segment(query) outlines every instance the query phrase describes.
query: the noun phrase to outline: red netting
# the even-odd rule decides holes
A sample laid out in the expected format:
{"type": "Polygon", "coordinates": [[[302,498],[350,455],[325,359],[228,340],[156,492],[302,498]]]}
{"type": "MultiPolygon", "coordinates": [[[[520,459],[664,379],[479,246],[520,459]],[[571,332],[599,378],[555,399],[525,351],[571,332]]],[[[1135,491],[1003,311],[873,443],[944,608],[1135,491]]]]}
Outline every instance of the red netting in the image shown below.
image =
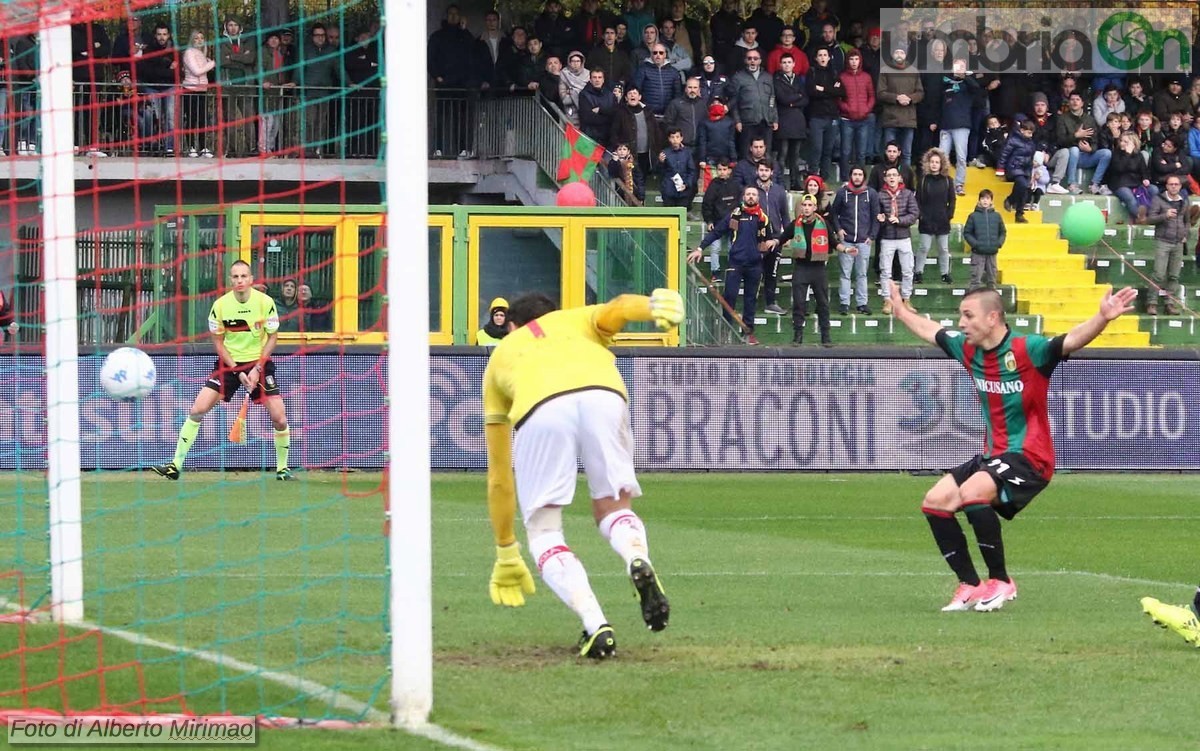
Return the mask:
{"type": "Polygon", "coordinates": [[[0,688],[0,704],[11,708],[0,711],[0,723],[4,722],[6,715],[38,713],[73,715],[110,714],[189,713],[183,694],[152,696],[147,689],[145,670],[140,662],[127,660],[108,664],[105,655],[105,634],[97,629],[71,631],[61,623],[55,627],[42,624],[51,618],[46,608],[30,609],[27,605],[23,572],[11,571],[0,574],[0,586],[15,587],[19,599],[0,621],[17,629],[16,647],[0,654],[0,675],[16,676],[16,686],[0,688]]]}
{"type": "Polygon", "coordinates": [[[9,0],[0,4],[0,26],[7,37],[15,37],[23,34],[36,33],[44,19],[53,19],[62,14],[68,14],[71,22],[75,24],[113,19],[125,16],[132,11],[153,7],[159,3],[148,0],[57,0],[52,2],[41,0],[9,0]]]}

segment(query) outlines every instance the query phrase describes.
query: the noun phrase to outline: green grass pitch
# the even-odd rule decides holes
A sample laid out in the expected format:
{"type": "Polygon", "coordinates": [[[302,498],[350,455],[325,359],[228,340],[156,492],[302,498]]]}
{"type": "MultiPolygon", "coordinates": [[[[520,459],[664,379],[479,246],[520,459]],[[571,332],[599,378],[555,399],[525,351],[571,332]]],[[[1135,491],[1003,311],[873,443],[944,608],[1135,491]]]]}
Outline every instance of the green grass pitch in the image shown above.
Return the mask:
{"type": "MultiPolygon", "coordinates": [[[[671,626],[660,635],[646,631],[621,563],[595,531],[582,489],[567,515],[567,541],[581,558],[618,637],[618,659],[599,665],[573,657],[579,622],[541,583],[524,609],[493,607],[486,593],[492,553],[482,474],[437,475],[433,485],[435,700],[432,721],[457,735],[504,749],[1129,749],[1200,746],[1193,688],[1200,652],[1152,626],[1137,604],[1143,594],[1178,603],[1189,601],[1200,574],[1200,515],[1192,476],[1064,473],[1014,522],[1005,524],[1005,541],[1020,597],[997,613],[939,613],[955,585],[917,508],[933,478],[897,474],[645,475],[638,509],[647,526],[653,559],[672,601],[671,626]]],[[[84,487],[88,620],[313,680],[386,711],[384,552],[378,475],[306,475],[287,485],[266,475],[193,473],[176,483],[126,473],[87,476],[84,487]]],[[[105,640],[105,661],[142,660],[151,696],[184,693],[192,711],[344,717],[322,702],[251,674],[111,637],[105,640]]],[[[20,558],[36,583],[45,573],[44,479],[30,474],[0,478],[0,569],[20,558]]],[[[383,730],[265,732],[262,747],[434,749],[436,742],[383,730]]],[[[28,678],[54,679],[57,655],[27,655],[28,678]]],[[[18,663],[0,659],[0,691],[18,685],[18,663]]],[[[83,706],[94,696],[94,680],[71,685],[69,700],[83,706]]],[[[81,650],[68,656],[68,673],[85,673],[96,660],[81,650]]],[[[32,703],[56,708],[61,692],[54,686],[31,695],[32,703]]],[[[0,624],[0,654],[16,648],[16,626],[0,624]]],[[[31,627],[30,645],[54,641],[56,626],[31,627]]],[[[107,689],[117,700],[134,688],[115,675],[107,689]]]]}

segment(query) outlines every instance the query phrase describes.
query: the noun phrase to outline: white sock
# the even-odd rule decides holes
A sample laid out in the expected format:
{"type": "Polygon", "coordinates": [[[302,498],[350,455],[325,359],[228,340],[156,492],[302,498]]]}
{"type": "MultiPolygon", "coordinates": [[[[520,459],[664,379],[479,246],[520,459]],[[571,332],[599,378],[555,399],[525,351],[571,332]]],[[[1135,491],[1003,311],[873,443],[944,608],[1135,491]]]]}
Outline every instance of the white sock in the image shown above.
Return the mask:
{"type": "Polygon", "coordinates": [[[587,633],[591,634],[607,621],[590,585],[586,571],[579,560],[566,544],[562,532],[554,533],[543,533],[529,539],[530,552],[538,566],[542,579],[569,608],[579,616],[587,633]]]}
{"type": "Polygon", "coordinates": [[[645,530],[642,521],[631,509],[612,512],[600,521],[599,532],[609,542],[611,546],[624,560],[627,570],[633,559],[640,558],[650,563],[645,530]]]}

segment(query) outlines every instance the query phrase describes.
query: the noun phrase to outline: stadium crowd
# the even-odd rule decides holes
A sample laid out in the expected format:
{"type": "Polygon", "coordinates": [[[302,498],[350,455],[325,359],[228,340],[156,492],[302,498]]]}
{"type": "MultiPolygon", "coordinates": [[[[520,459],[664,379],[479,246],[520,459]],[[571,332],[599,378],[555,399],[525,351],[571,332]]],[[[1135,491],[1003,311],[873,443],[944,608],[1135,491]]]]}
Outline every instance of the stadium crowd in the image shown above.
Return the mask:
{"type": "MultiPolygon", "coordinates": [[[[172,25],[163,19],[152,21],[131,15],[112,28],[99,22],[74,24],[71,29],[76,152],[98,158],[125,152],[154,156],[214,157],[287,156],[377,157],[378,151],[380,55],[378,22],[356,31],[351,40],[344,40],[340,23],[311,23],[301,30],[291,28],[247,29],[241,19],[230,17],[218,28],[182,28],[185,38],[177,40],[172,25]]],[[[37,34],[11,36],[0,41],[0,155],[30,156],[39,152],[37,77],[39,49],[37,34]]]]}
{"type": "Polygon", "coordinates": [[[566,15],[559,0],[549,0],[531,24],[504,27],[498,10],[486,12],[484,32],[473,36],[457,6],[449,5],[440,28],[428,38],[429,71],[434,88],[478,91],[494,96],[532,91],[612,153],[625,144],[643,178],[663,173],[660,153],[671,128],[678,128],[696,166],[714,165],[719,158],[747,158],[753,138],[763,137],[790,190],[802,190],[805,175],[816,173],[826,180],[848,173],[849,164],[877,163],[887,142],[898,143],[905,163],[918,167],[927,150],[936,146],[955,157],[956,191],[961,195],[966,164],[996,167],[1005,138],[1023,118],[1037,121],[1034,143],[1048,158],[1049,192],[1117,193],[1133,177],[1111,163],[1119,148],[1111,139],[1110,127],[1135,134],[1146,161],[1166,142],[1169,158],[1146,178],[1160,188],[1163,174],[1200,175],[1200,132],[1192,127],[1200,97],[1200,79],[1183,74],[1154,76],[1110,74],[1088,76],[1071,70],[1044,74],[994,74],[968,68],[969,57],[988,47],[1034,45],[1031,29],[989,29],[949,50],[932,17],[918,27],[890,30],[891,49],[883,49],[884,32],[868,18],[842,24],[828,0],[819,0],[789,24],[776,15],[776,0],[764,0],[746,19],[737,14],[738,0],[728,0],[705,22],[689,15],[687,0],[671,0],[667,12],[655,13],[641,0],[629,0],[623,14],[608,13],[596,0],[584,0],[577,14],[566,15]],[[945,71],[909,71],[917,60],[941,62],[950,57],[945,71]],[[1089,184],[1081,185],[1078,169],[1093,170],[1089,184]]]}
{"type": "MultiPolygon", "coordinates": [[[[794,20],[777,15],[777,0],[764,0],[745,18],[737,0],[727,0],[706,20],[691,14],[687,0],[671,0],[656,12],[643,0],[628,0],[620,15],[603,9],[597,0],[584,0],[576,14],[567,15],[559,0],[548,0],[532,23],[505,27],[497,10],[486,12],[484,33],[473,35],[458,7],[450,5],[427,47],[434,97],[441,90],[467,90],[474,96],[536,95],[549,110],[607,149],[609,174],[629,205],[644,203],[647,183],[658,187],[663,205],[691,207],[698,194],[714,273],[726,237],[734,276],[724,281],[730,291],[745,285],[743,317],[752,331],[759,278],[769,313],[785,312],[776,302],[776,272],[781,252],[823,269],[829,250],[842,250],[838,311],[869,313],[866,279],[873,244],[883,290],[888,288],[893,257],[898,258],[903,300],[910,309],[913,284],[920,284],[926,256],[936,242],[940,277],[950,282],[948,238],[957,200],[963,199],[968,165],[1001,174],[1013,187],[1001,201],[1020,224],[1045,194],[1092,194],[1119,198],[1131,223],[1183,224],[1182,237],[1200,216],[1200,208],[1187,206],[1187,196],[1200,190],[1200,78],[1181,71],[1165,75],[1093,74],[1068,69],[1047,73],[992,73],[970,67],[973,54],[999,46],[1035,48],[1033,27],[985,29],[980,36],[948,43],[934,11],[919,24],[903,24],[885,34],[875,19],[839,19],[835,0],[816,0],[794,20]],[[786,191],[803,191],[795,218],[786,191]],[[1169,199],[1161,198],[1173,177],[1180,183],[1169,199]]],[[[973,256],[997,252],[1004,241],[1004,224],[985,195],[968,223],[973,256]]],[[[972,271],[972,286],[994,282],[994,256],[972,271]]],[[[819,289],[816,298],[824,341],[828,343],[826,305],[819,289]]],[[[801,299],[792,312],[802,327],[805,304],[801,299]]]]}

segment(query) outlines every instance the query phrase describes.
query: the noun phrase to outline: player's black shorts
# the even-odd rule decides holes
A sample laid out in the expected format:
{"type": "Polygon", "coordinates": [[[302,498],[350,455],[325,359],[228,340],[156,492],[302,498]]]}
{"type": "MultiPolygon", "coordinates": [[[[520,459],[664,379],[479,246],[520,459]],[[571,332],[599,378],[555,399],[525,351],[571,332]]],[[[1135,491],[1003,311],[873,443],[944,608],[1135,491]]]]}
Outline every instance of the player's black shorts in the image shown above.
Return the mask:
{"type": "MultiPolygon", "coordinates": [[[[238,373],[247,372],[256,365],[258,361],[239,362],[236,368],[230,368],[218,359],[210,376],[204,386],[220,393],[224,402],[230,402],[237,391],[242,385],[238,373]]],[[[280,392],[279,385],[275,377],[275,367],[273,361],[269,359],[264,363],[258,386],[250,394],[251,400],[258,404],[267,396],[278,396],[280,392]]]]}
{"type": "Polygon", "coordinates": [[[1048,486],[1050,481],[1037,472],[1027,458],[1022,453],[1004,453],[994,457],[986,457],[978,454],[969,461],[950,470],[950,474],[960,487],[969,477],[981,471],[988,473],[996,484],[998,492],[998,500],[995,506],[997,513],[1010,521],[1043,490],[1048,486]]]}

